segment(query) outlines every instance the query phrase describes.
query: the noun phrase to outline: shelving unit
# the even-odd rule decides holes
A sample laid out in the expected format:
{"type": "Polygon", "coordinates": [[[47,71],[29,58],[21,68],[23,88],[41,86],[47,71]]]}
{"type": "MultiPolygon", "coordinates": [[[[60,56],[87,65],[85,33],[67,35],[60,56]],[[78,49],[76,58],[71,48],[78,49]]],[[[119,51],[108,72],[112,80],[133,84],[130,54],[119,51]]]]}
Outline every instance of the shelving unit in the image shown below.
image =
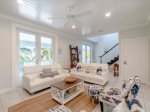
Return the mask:
{"type": "Polygon", "coordinates": [[[69,48],[70,46],[70,68],[75,68],[77,64],[79,61],[79,53],[78,46],[74,47],[73,48],[70,44],[69,48]]]}

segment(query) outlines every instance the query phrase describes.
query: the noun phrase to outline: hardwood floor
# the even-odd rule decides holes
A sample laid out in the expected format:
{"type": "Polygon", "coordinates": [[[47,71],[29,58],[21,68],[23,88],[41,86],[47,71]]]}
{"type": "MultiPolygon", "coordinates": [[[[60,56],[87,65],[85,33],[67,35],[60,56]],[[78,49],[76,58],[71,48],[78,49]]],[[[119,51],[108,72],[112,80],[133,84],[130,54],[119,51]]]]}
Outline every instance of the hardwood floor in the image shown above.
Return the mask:
{"type": "MultiPolygon", "coordinates": [[[[44,94],[40,96],[38,96],[36,97],[25,101],[13,106],[8,109],[9,112],[48,112],[49,108],[50,108],[60,105],[60,104],[55,101],[51,99],[51,96],[49,92],[44,94]]],[[[69,107],[73,112],[81,112],[79,111],[84,110],[88,112],[92,112],[96,106],[98,104],[95,104],[90,101],[90,97],[88,96],[87,92],[85,92],[81,94],[66,104],[65,106],[69,107]]]]}

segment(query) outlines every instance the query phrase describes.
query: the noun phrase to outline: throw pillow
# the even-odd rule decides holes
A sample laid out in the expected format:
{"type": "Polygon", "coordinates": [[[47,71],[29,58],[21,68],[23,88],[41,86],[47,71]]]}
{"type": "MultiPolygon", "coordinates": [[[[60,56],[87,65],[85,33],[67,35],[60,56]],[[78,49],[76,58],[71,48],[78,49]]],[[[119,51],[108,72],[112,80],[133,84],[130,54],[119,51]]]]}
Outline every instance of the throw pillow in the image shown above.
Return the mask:
{"type": "Polygon", "coordinates": [[[139,101],[140,100],[134,99],[133,99],[129,102],[127,102],[127,103],[129,110],[132,110],[132,112],[141,112],[140,110],[143,110],[143,108],[139,101]],[[135,111],[133,111],[133,110],[134,110],[135,111]]]}
{"type": "Polygon", "coordinates": [[[78,72],[82,72],[81,71],[82,68],[79,64],[76,68],[78,72]]]}
{"type": "Polygon", "coordinates": [[[101,75],[102,71],[102,68],[100,66],[98,69],[97,67],[96,73],[99,75],[101,75]]]}
{"type": "Polygon", "coordinates": [[[41,73],[40,76],[42,78],[51,77],[55,76],[51,73],[53,72],[48,72],[50,73],[41,73]]]}
{"type": "Polygon", "coordinates": [[[126,100],[129,105],[128,106],[130,110],[132,108],[129,107],[132,102],[133,101],[135,101],[132,99],[136,98],[137,95],[139,91],[140,87],[135,83],[131,89],[130,92],[126,98],[126,100]]]}
{"type": "Polygon", "coordinates": [[[52,72],[44,73],[40,74],[40,77],[43,78],[49,77],[53,77],[60,74],[59,73],[58,71],[50,71],[52,72]]]}

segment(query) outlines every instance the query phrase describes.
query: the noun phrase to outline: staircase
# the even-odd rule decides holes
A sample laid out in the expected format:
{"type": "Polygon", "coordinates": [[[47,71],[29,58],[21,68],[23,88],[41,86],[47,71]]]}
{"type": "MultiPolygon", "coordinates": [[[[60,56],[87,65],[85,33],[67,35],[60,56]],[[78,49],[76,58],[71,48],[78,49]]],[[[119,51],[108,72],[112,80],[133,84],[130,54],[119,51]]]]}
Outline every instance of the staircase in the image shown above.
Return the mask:
{"type": "Polygon", "coordinates": [[[113,57],[115,58],[113,59],[109,62],[108,63],[109,67],[110,66],[119,60],[119,56],[115,56],[117,57],[113,57]]]}
{"type": "Polygon", "coordinates": [[[118,56],[119,50],[119,43],[118,43],[115,45],[103,54],[104,55],[99,56],[100,60],[100,63],[108,64],[109,66],[113,64],[119,60],[119,54],[118,56]]]}

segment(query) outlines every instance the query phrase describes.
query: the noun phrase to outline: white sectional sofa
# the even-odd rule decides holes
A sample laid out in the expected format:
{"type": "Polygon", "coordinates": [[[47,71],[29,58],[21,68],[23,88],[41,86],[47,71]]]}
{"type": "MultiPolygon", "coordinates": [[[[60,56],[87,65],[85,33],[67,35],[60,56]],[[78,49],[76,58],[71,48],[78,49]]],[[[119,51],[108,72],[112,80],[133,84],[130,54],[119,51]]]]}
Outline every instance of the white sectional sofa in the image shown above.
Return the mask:
{"type": "Polygon", "coordinates": [[[23,88],[27,90],[28,92],[33,93],[37,91],[42,90],[42,89],[50,87],[50,84],[63,79],[68,76],[69,76],[69,74],[67,70],[62,69],[61,65],[59,64],[55,64],[51,65],[43,66],[25,67],[24,69],[23,82],[23,88]],[[43,69],[45,68],[49,68],[53,71],[58,71],[59,73],[60,74],[53,77],[51,77],[41,78],[40,75],[42,72],[43,74],[43,69]]]}
{"type": "Polygon", "coordinates": [[[108,64],[104,64],[92,63],[78,63],[76,68],[72,69],[71,70],[70,74],[81,79],[82,79],[87,82],[98,84],[104,86],[108,81],[111,73],[109,72],[108,68],[108,64]],[[96,70],[100,67],[102,68],[102,72],[101,75],[98,75],[96,72],[96,70]],[[80,66],[81,66],[82,70],[81,71],[77,71],[77,67],[80,66]],[[90,69],[91,71],[88,73],[87,74],[86,69],[90,69]]]}

